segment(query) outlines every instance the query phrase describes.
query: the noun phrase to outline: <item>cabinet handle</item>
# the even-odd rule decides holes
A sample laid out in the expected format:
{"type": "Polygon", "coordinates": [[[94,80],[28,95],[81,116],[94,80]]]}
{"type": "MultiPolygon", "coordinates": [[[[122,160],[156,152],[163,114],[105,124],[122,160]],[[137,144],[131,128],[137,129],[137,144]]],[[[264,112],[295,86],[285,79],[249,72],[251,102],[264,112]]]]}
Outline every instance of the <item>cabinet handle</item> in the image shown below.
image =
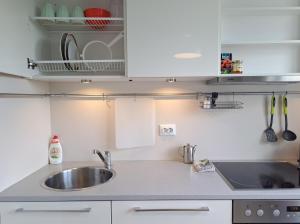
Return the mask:
{"type": "Polygon", "coordinates": [[[136,207],[132,209],[136,212],[208,212],[211,210],[207,207],[204,207],[192,209],[188,208],[170,208],[154,209],[145,209],[138,207],[136,207]]]}
{"type": "Polygon", "coordinates": [[[92,209],[91,208],[87,208],[75,210],[68,210],[70,209],[64,210],[39,210],[29,209],[19,208],[15,210],[15,212],[20,213],[90,213],[92,209]]]}

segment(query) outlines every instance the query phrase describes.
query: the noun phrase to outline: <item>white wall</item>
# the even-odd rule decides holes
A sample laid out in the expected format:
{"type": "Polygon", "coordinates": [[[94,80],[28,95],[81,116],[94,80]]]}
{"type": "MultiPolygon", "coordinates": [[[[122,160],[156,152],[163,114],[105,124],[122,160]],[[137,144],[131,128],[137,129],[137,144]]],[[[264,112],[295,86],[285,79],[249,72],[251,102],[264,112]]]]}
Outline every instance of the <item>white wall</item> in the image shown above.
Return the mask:
{"type": "MultiPolygon", "coordinates": [[[[50,134],[50,116],[49,99],[45,98],[0,98],[0,129],[1,143],[0,150],[1,154],[0,161],[0,191],[20,180],[48,163],[47,151],[50,134]]],[[[43,93],[48,90],[48,85],[44,83],[35,82],[18,79],[0,77],[0,92],[39,93],[43,93]]]]}
{"type": "MultiPolygon", "coordinates": [[[[59,98],[52,98],[49,103],[49,98],[0,98],[0,134],[1,138],[0,179],[0,191],[35,171],[47,163],[47,155],[48,143],[51,133],[58,133],[61,137],[66,161],[98,160],[91,155],[91,149],[95,148],[112,150],[114,160],[179,160],[178,148],[186,143],[197,144],[199,148],[198,158],[207,158],[217,160],[294,160],[298,157],[299,141],[289,143],[281,140],[275,144],[270,144],[263,141],[263,132],[266,128],[266,97],[260,96],[236,96],[236,100],[244,101],[246,107],[242,110],[204,111],[199,108],[199,101],[190,99],[180,100],[156,100],[156,144],[150,147],[122,150],[114,150],[114,101],[109,102],[94,100],[82,100],[59,98]],[[177,127],[177,137],[158,137],[158,124],[175,123],[177,127]]],[[[144,92],[158,92],[162,93],[175,92],[204,91],[260,91],[286,90],[287,86],[260,86],[208,87],[198,82],[169,84],[165,83],[114,83],[97,83],[85,86],[74,83],[51,83],[51,92],[56,93],[64,92],[75,93],[144,92]]],[[[48,85],[44,83],[0,77],[0,92],[43,93],[48,90],[48,85]]],[[[300,98],[295,96],[289,96],[290,128],[300,136],[300,122],[299,118],[300,98]]],[[[282,130],[283,126],[281,111],[278,105],[274,129],[278,131],[282,130]]],[[[300,85],[293,85],[288,87],[289,90],[298,90],[300,85]]]]}
{"type": "MultiPolygon", "coordinates": [[[[218,160],[295,160],[298,155],[299,141],[290,143],[282,140],[275,144],[265,143],[263,131],[267,128],[267,113],[266,102],[268,98],[261,96],[236,96],[236,100],[242,101],[246,104],[244,110],[204,111],[200,109],[198,100],[156,100],[156,122],[157,131],[156,144],[152,147],[123,150],[114,150],[114,101],[109,102],[93,100],[82,100],[58,98],[51,99],[51,109],[52,131],[59,134],[62,138],[65,160],[74,161],[97,159],[91,155],[90,151],[94,148],[113,150],[113,159],[118,160],[178,160],[178,148],[186,143],[197,144],[199,149],[198,158],[206,158],[218,160]],[[158,124],[173,123],[177,124],[177,137],[158,137],[158,124]]],[[[262,90],[267,91],[299,89],[299,85],[283,86],[259,86],[209,87],[197,82],[191,83],[177,83],[173,85],[165,83],[113,83],[94,84],[86,86],[75,84],[66,84],[54,83],[50,85],[52,93],[66,92],[73,93],[132,92],[165,92],[212,91],[218,90],[231,91],[245,90],[256,91],[262,90]]],[[[290,117],[290,128],[300,136],[300,120],[298,114],[300,107],[300,97],[289,96],[290,117]]],[[[280,106],[278,105],[274,129],[279,132],[283,129],[283,125],[280,106]]]]}

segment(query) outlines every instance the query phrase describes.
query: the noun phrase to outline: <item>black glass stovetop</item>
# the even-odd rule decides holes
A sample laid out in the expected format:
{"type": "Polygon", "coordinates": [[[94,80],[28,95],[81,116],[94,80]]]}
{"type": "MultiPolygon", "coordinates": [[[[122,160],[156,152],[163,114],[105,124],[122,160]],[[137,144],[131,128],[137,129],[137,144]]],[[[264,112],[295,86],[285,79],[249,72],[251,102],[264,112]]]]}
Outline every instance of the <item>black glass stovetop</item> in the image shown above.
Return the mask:
{"type": "Polygon", "coordinates": [[[214,162],[214,164],[217,169],[226,180],[231,184],[234,189],[245,190],[250,189],[279,189],[300,188],[299,179],[299,172],[296,166],[289,163],[283,162],[214,162]]]}

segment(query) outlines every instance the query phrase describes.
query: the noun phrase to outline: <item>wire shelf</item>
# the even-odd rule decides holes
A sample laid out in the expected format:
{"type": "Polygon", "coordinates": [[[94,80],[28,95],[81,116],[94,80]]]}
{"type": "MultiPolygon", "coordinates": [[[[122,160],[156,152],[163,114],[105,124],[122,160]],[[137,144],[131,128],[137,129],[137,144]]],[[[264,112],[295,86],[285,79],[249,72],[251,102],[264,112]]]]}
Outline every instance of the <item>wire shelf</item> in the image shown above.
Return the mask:
{"type": "Polygon", "coordinates": [[[124,72],[125,68],[125,60],[75,60],[69,61],[28,61],[28,68],[32,68],[33,69],[37,68],[40,72],[47,73],[70,72],[74,73],[83,72],[91,73],[96,72],[110,72],[119,73],[124,72]]]}
{"type": "Polygon", "coordinates": [[[48,31],[56,31],[60,32],[71,31],[75,32],[76,31],[84,31],[99,32],[112,31],[119,32],[124,30],[124,18],[113,18],[87,17],[89,18],[83,17],[84,18],[76,17],[31,17],[32,20],[37,22],[38,24],[42,26],[48,31]]]}
{"type": "Polygon", "coordinates": [[[226,109],[243,109],[244,107],[243,108],[244,103],[239,101],[224,101],[222,102],[217,102],[213,104],[207,105],[203,103],[205,102],[200,102],[200,105],[202,109],[207,110],[212,110],[221,109],[219,110],[226,109]]]}

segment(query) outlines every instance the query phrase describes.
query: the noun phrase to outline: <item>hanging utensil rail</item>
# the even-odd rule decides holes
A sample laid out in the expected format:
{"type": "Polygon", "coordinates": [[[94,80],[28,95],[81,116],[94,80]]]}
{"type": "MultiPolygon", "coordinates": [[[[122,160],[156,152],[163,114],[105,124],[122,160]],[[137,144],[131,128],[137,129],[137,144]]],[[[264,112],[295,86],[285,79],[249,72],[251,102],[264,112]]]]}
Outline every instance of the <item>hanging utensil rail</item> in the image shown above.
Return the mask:
{"type": "MultiPolygon", "coordinates": [[[[198,99],[200,97],[207,96],[212,94],[212,92],[193,92],[189,93],[172,93],[168,94],[154,93],[126,93],[104,94],[106,93],[88,95],[90,94],[78,94],[58,93],[56,94],[52,93],[38,94],[16,93],[0,93],[0,98],[29,98],[50,97],[56,97],[77,98],[100,99],[104,100],[108,99],[121,98],[125,98],[134,97],[132,98],[146,97],[162,99],[165,98],[169,99],[192,98],[198,99]]],[[[300,91],[275,91],[270,92],[266,91],[258,92],[260,91],[250,92],[241,92],[218,92],[219,95],[226,96],[250,96],[273,95],[300,95],[300,91]]]]}

